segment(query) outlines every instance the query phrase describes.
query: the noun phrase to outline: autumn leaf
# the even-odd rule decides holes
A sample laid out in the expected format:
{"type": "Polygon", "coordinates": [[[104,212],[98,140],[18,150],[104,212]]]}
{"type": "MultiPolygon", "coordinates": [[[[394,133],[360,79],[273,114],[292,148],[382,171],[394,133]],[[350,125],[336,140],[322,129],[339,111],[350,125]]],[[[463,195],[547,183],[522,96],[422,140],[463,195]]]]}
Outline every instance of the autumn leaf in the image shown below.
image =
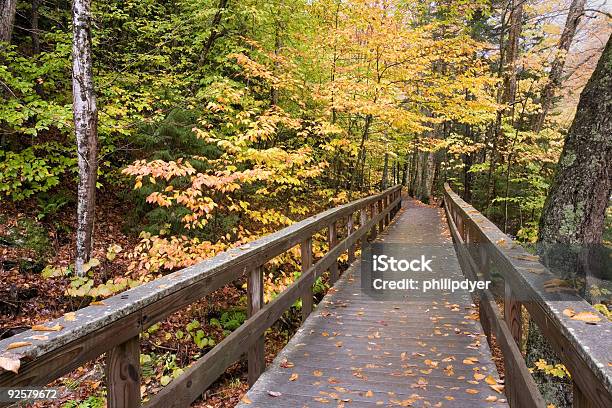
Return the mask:
{"type": "Polygon", "coordinates": [[[76,315],[75,312],[71,312],[64,314],[64,319],[67,321],[74,321],[76,319],[76,315]]]}
{"type": "Polygon", "coordinates": [[[475,394],[479,393],[479,391],[475,389],[468,388],[468,389],[464,390],[467,392],[465,393],[471,394],[475,394]]]}
{"type": "Polygon", "coordinates": [[[293,373],[289,378],[289,381],[294,381],[298,379],[299,375],[297,373],[293,373]]]}
{"type": "Polygon", "coordinates": [[[494,402],[498,400],[498,398],[496,396],[492,395],[487,397],[486,396],[485,401],[490,402],[494,402]]]}
{"type": "Polygon", "coordinates": [[[6,349],[7,350],[24,347],[32,345],[32,343],[30,342],[21,341],[19,342],[14,342],[9,344],[6,349]]]}
{"type": "Polygon", "coordinates": [[[272,391],[268,390],[267,392],[268,394],[269,395],[273,397],[278,397],[282,395],[282,393],[277,391],[272,391]]]}
{"type": "Polygon", "coordinates": [[[59,324],[56,324],[56,325],[49,327],[42,325],[36,325],[32,326],[31,330],[36,331],[59,331],[64,327],[59,324]]]}
{"type": "Polygon", "coordinates": [[[246,404],[251,404],[252,402],[252,400],[245,394],[241,399],[242,402],[246,404]]]}
{"type": "Polygon", "coordinates": [[[319,370],[315,370],[314,372],[313,370],[313,375],[317,377],[321,377],[323,374],[323,372],[319,370]]]}
{"type": "Polygon", "coordinates": [[[488,375],[485,380],[486,383],[490,385],[496,385],[497,383],[497,382],[492,375],[488,375]]]}
{"type": "Polygon", "coordinates": [[[14,373],[17,374],[20,367],[20,361],[21,360],[12,358],[4,357],[0,357],[0,368],[14,373]]]}

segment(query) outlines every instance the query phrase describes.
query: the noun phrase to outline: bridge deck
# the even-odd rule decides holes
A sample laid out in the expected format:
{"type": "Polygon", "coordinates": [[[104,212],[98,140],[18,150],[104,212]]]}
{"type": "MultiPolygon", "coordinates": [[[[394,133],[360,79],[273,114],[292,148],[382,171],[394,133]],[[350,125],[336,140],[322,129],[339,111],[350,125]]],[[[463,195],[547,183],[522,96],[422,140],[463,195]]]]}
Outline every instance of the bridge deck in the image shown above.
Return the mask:
{"type": "MultiPolygon", "coordinates": [[[[505,395],[497,393],[487,382],[499,378],[482,328],[470,315],[476,312],[469,294],[462,292],[448,293],[437,291],[413,294],[401,301],[375,301],[360,291],[360,266],[358,261],[350,267],[251,389],[238,406],[242,408],[303,407],[372,407],[376,406],[453,407],[506,407],[505,395]]],[[[405,201],[404,208],[385,232],[377,240],[387,243],[437,244],[430,250],[444,262],[444,271],[434,271],[435,278],[463,278],[441,210],[405,201]]]]}

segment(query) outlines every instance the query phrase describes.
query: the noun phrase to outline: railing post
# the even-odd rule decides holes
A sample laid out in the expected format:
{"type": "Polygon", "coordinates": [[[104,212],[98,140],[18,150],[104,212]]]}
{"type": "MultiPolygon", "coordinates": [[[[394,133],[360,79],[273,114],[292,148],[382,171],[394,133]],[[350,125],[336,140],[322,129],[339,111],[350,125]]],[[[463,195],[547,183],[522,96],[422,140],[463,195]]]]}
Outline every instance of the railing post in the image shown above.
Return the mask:
{"type": "MultiPolygon", "coordinates": [[[[377,208],[378,206],[377,212],[378,214],[382,214],[383,210],[383,199],[380,199],[377,203],[377,208]]],[[[379,232],[383,232],[384,228],[384,217],[382,217],[379,222],[379,232]]]]}
{"type": "MultiPolygon", "coordinates": [[[[312,276],[307,279],[308,283],[305,288],[301,298],[302,302],[302,318],[304,322],[312,311],[313,305],[313,290],[312,286],[314,282],[312,276]]],[[[312,237],[309,237],[300,244],[301,256],[301,263],[302,275],[312,266],[312,237]]]]}
{"type": "MultiPolygon", "coordinates": [[[[355,229],[354,222],[354,214],[352,213],[348,216],[347,223],[347,237],[351,236],[355,229]]],[[[356,244],[354,244],[349,246],[348,251],[348,263],[351,264],[354,262],[355,258],[356,244]]]]}
{"type": "MultiPolygon", "coordinates": [[[[360,222],[360,228],[365,225],[367,224],[367,209],[365,206],[360,209],[360,219],[359,224],[360,222]]],[[[360,241],[362,251],[364,247],[364,243],[367,242],[367,231],[362,237],[360,241]]]]}
{"type": "MultiPolygon", "coordinates": [[[[376,211],[377,205],[376,203],[372,203],[371,202],[370,207],[371,220],[375,218],[376,216],[376,211]]],[[[370,237],[369,237],[371,241],[375,240],[375,239],[377,235],[377,231],[376,224],[374,224],[371,229],[370,232],[370,237]]]]}
{"type": "Polygon", "coordinates": [[[140,346],[139,337],[136,336],[113,348],[107,352],[105,372],[107,384],[107,402],[109,408],[126,408],[141,407],[140,381],[141,377],[140,366],[140,346]]]}
{"type": "MultiPolygon", "coordinates": [[[[252,316],[260,310],[264,305],[263,271],[262,267],[256,267],[249,272],[247,286],[248,317],[252,316]]],[[[263,335],[248,349],[248,382],[251,387],[265,369],[265,335],[263,335]]]]}
{"type": "MultiPolygon", "coordinates": [[[[337,222],[333,221],[328,228],[328,236],[329,252],[336,246],[338,242],[337,231],[337,222]]],[[[331,283],[334,284],[337,280],[339,276],[339,272],[337,258],[336,261],[329,267],[331,283]]]]}
{"type": "Polygon", "coordinates": [[[574,381],[573,384],[573,397],[572,408],[594,408],[596,407],[582,392],[578,386],[574,381]]]}
{"type": "Polygon", "coordinates": [[[504,311],[504,318],[508,326],[515,341],[520,349],[522,348],[522,323],[521,304],[516,298],[508,282],[505,281],[504,311]]]}
{"type": "Polygon", "coordinates": [[[384,207],[385,211],[387,211],[384,217],[384,223],[385,227],[389,225],[390,224],[391,214],[388,210],[391,202],[391,196],[388,194],[387,194],[384,199],[384,207]]]}

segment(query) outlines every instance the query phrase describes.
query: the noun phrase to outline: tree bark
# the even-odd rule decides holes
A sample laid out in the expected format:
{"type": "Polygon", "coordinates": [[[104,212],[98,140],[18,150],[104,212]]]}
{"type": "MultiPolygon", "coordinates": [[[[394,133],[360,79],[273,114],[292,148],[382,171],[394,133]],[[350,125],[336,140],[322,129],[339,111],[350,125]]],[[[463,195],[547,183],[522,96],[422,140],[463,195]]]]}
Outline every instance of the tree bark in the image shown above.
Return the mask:
{"type": "Polygon", "coordinates": [[[40,52],[40,47],[39,24],[39,11],[40,5],[42,0],[32,0],[31,19],[31,29],[32,51],[32,55],[38,55],[40,52]]]}
{"type": "Polygon", "coordinates": [[[514,104],[517,88],[517,69],[516,65],[519,54],[519,42],[522,29],[523,7],[525,0],[512,0],[510,18],[508,40],[505,55],[505,62],[506,66],[505,71],[503,101],[510,105],[510,112],[514,112],[514,104]]]}
{"type": "Polygon", "coordinates": [[[12,35],[13,28],[16,10],[17,0],[0,0],[0,42],[5,42],[10,43],[12,35]]]}
{"type": "Polygon", "coordinates": [[[601,242],[604,226],[605,212],[612,189],[612,39],[609,39],[596,68],[581,94],[575,118],[567,135],[554,180],[544,206],[543,213],[540,223],[539,240],[543,242],[571,244],[592,244],[601,242]]]}
{"type": "Polygon", "coordinates": [[[381,190],[385,190],[387,188],[388,174],[388,168],[389,154],[385,152],[384,160],[384,164],[382,177],[381,182],[381,190]]]}
{"type": "Polygon", "coordinates": [[[571,4],[565,26],[559,41],[558,52],[552,63],[547,83],[542,91],[541,100],[541,111],[535,118],[533,129],[536,133],[541,131],[546,117],[553,104],[553,100],[556,89],[560,87],[562,80],[562,76],[567,54],[573,41],[577,28],[584,11],[586,0],[573,0],[571,4]]]}
{"type": "Polygon", "coordinates": [[[92,68],[91,35],[91,0],[73,0],[73,19],[73,70],[72,74],[73,90],[73,112],[77,145],[79,177],[78,190],[77,224],[76,273],[81,277],[85,272],[83,266],[91,258],[92,241],[95,211],[95,204],[97,169],[97,153],[98,149],[97,132],[97,110],[92,68]]]}

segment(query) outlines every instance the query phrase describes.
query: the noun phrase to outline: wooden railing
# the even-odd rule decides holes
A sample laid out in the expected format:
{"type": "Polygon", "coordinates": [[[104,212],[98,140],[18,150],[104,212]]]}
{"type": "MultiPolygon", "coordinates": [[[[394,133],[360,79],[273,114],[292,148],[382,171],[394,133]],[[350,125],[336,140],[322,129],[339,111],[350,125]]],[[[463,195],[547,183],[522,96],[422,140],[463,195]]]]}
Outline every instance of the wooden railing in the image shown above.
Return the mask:
{"type": "Polygon", "coordinates": [[[462,268],[469,279],[489,279],[492,268],[504,279],[504,309],[503,318],[492,294],[488,290],[478,293],[481,323],[490,341],[492,333],[503,354],[505,374],[505,390],[511,407],[527,408],[546,406],[527,367],[521,351],[523,321],[521,311],[523,306],[570,373],[573,383],[573,406],[581,408],[587,407],[612,408],[612,323],[603,318],[593,326],[572,318],[562,312],[569,309],[578,313],[583,311],[598,314],[593,307],[577,295],[565,294],[561,297],[557,294],[546,292],[544,284],[556,277],[519,245],[515,243],[486,218],[445,185],[444,202],[450,228],[462,268]]]}
{"type": "Polygon", "coordinates": [[[348,251],[349,260],[354,260],[357,243],[376,236],[377,231],[388,225],[401,206],[401,186],[395,186],[380,194],[364,198],[329,210],[245,245],[104,300],[102,305],[92,305],[47,323],[48,328],[59,324],[62,330],[41,333],[29,330],[0,342],[0,357],[20,361],[21,365],[17,373],[0,370],[0,387],[45,385],[106,352],[105,373],[106,377],[108,406],[126,408],[141,406],[140,381],[140,333],[148,327],[232,281],[247,275],[248,307],[248,319],[239,327],[146,403],[146,407],[185,407],[200,396],[229,366],[247,354],[249,383],[253,383],[265,368],[264,353],[264,334],[298,299],[302,298],[302,315],[305,319],[312,310],[314,281],[329,269],[332,282],[338,278],[338,258],[344,251],[348,251]],[[301,248],[302,274],[297,280],[273,300],[264,305],[262,267],[268,261],[299,244],[301,248]],[[330,250],[313,265],[312,236],[326,227],[328,231],[330,250]],[[347,237],[338,243],[338,223],[347,218],[347,237]],[[11,349],[9,344],[26,341],[27,346],[11,349]]]}

